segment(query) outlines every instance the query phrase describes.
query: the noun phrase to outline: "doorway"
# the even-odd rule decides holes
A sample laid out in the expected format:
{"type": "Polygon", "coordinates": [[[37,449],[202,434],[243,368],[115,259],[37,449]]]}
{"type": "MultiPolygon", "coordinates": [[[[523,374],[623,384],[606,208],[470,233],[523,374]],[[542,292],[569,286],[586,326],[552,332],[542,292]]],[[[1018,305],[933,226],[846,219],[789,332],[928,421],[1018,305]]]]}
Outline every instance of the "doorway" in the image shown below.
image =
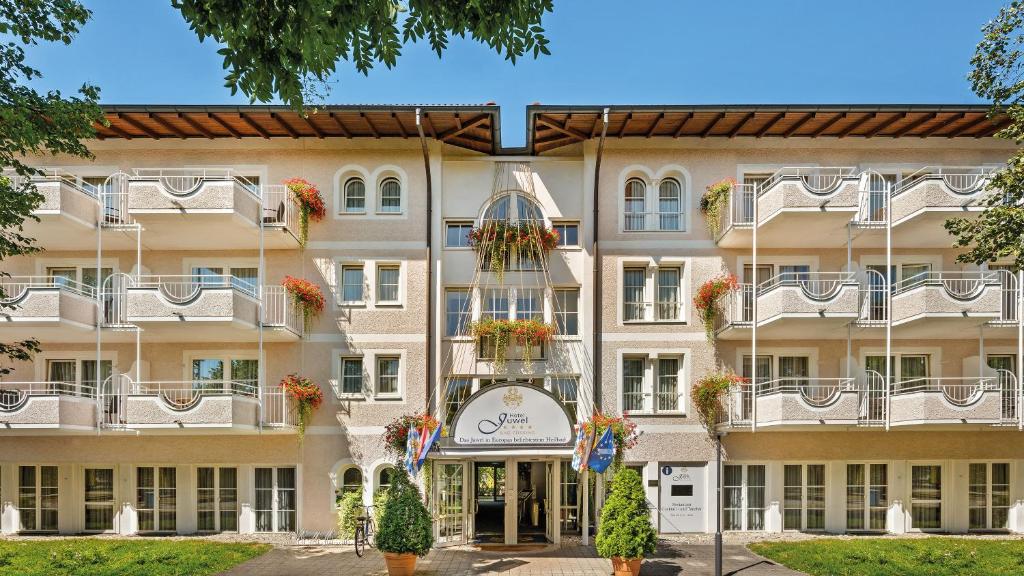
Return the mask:
{"type": "Polygon", "coordinates": [[[475,535],[479,542],[505,543],[506,465],[504,461],[496,462],[474,462],[475,509],[474,516],[475,535]]]}

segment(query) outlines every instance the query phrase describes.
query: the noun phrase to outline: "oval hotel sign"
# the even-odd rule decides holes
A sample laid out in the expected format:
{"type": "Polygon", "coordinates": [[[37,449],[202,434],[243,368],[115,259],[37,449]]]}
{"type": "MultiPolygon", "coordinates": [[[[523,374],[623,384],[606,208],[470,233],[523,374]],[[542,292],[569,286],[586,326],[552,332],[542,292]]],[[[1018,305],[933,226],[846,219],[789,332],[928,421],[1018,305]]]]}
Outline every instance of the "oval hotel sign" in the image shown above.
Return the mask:
{"type": "Polygon", "coordinates": [[[515,445],[570,445],[573,439],[572,427],[567,412],[554,396],[542,389],[530,385],[506,384],[487,387],[468,400],[456,415],[450,436],[455,444],[464,445],[508,446],[515,445]]]}

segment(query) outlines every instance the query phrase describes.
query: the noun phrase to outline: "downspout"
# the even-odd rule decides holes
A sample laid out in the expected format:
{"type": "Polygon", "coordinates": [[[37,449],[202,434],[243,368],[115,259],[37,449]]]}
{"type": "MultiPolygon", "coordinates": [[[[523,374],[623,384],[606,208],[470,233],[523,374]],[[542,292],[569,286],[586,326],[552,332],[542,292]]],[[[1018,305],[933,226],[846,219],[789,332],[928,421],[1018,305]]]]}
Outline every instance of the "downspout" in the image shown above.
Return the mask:
{"type": "Polygon", "coordinates": [[[605,107],[602,112],[602,127],[595,160],[593,194],[593,228],[592,257],[594,261],[593,330],[593,383],[594,383],[592,412],[596,411],[601,393],[601,378],[602,360],[601,356],[602,296],[602,262],[600,257],[598,240],[599,234],[599,190],[600,172],[605,140],[609,121],[609,108],[605,107]]]}
{"type": "Polygon", "coordinates": [[[427,304],[426,308],[427,324],[425,345],[427,368],[426,403],[425,407],[429,412],[434,392],[435,372],[435,366],[433,350],[434,322],[434,299],[432,245],[433,208],[432,203],[432,182],[429,151],[422,124],[421,109],[417,108],[415,112],[415,122],[422,149],[426,187],[426,234],[425,238],[427,267],[426,271],[427,293],[427,304]]]}

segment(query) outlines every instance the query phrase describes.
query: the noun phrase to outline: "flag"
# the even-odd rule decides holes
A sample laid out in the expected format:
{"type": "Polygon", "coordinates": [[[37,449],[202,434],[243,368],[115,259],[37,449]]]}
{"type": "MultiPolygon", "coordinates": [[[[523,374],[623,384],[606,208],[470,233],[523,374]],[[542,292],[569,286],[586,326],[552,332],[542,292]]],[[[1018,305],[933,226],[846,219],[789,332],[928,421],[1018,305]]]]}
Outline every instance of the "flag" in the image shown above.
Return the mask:
{"type": "Polygon", "coordinates": [[[611,426],[608,426],[605,430],[598,441],[593,451],[591,452],[589,464],[591,469],[598,473],[603,473],[611,463],[615,454],[614,438],[611,426]]]}
{"type": "Polygon", "coordinates": [[[414,426],[410,426],[407,437],[407,448],[405,460],[405,466],[407,471],[412,475],[416,475],[416,470],[415,465],[417,457],[417,449],[420,442],[419,437],[420,435],[414,426]]]}
{"type": "Polygon", "coordinates": [[[572,462],[572,467],[578,472],[582,472],[587,468],[594,439],[592,433],[585,431],[586,425],[580,424],[576,445],[572,462]]]}
{"type": "Polygon", "coordinates": [[[422,448],[416,463],[416,470],[422,468],[424,462],[434,442],[436,442],[440,436],[441,432],[441,427],[439,424],[432,433],[428,432],[426,426],[424,429],[422,448]]]}

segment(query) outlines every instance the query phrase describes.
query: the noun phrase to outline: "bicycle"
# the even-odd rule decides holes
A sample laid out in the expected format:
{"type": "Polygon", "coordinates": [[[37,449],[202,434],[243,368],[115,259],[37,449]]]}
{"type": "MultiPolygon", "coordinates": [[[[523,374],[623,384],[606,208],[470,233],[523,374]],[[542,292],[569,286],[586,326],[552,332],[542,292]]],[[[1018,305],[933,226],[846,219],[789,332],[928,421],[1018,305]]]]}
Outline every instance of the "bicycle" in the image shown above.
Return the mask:
{"type": "Polygon", "coordinates": [[[366,506],[364,515],[356,517],[357,523],[355,532],[354,543],[355,549],[357,556],[362,557],[367,546],[374,547],[374,531],[375,531],[372,513],[372,506],[366,506]]]}

